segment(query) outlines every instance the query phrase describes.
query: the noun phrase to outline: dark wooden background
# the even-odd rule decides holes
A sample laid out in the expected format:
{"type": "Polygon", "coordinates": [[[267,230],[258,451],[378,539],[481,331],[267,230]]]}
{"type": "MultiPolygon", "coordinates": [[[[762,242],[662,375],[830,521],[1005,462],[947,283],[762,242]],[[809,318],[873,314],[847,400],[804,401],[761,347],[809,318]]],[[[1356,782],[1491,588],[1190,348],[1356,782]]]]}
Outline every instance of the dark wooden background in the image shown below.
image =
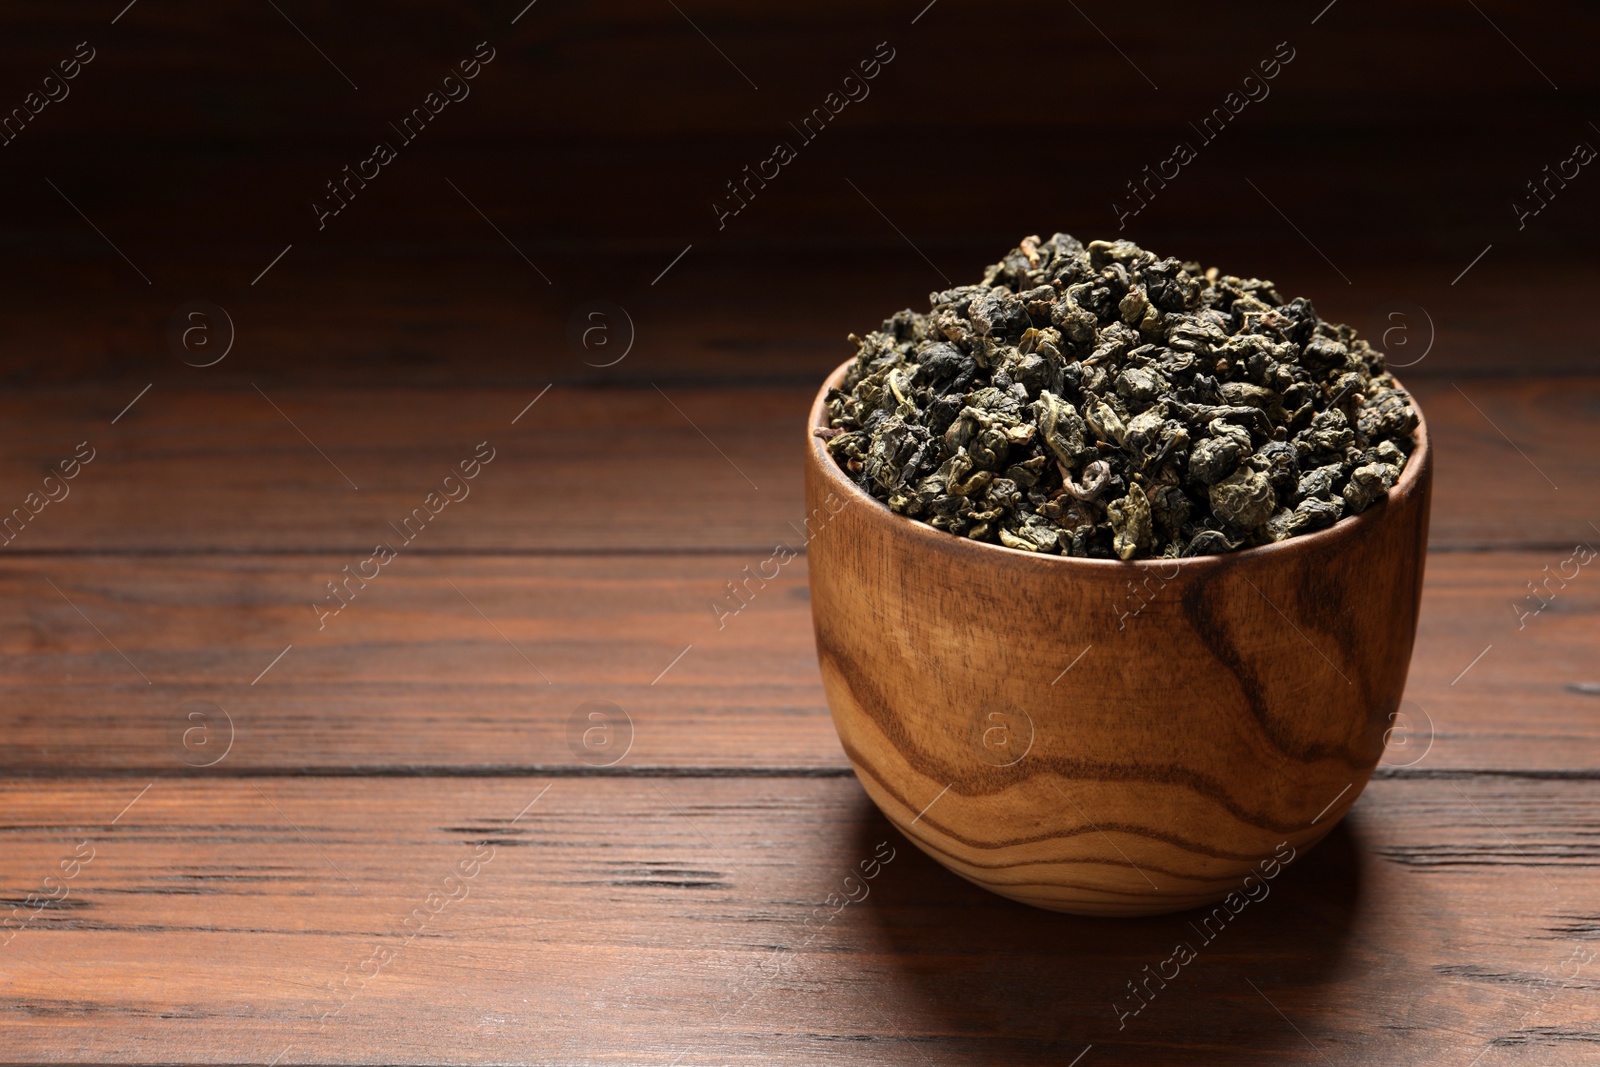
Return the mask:
{"type": "Polygon", "coordinates": [[[1600,581],[1587,566],[1521,627],[1514,605],[1600,529],[1595,308],[1600,179],[1588,165],[1519,230],[1513,203],[1581,141],[1600,148],[1593,7],[1486,2],[1205,5],[817,3],[801,9],[707,1],[312,4],[13,4],[0,18],[0,110],[16,106],[84,40],[97,55],[0,155],[0,512],[19,505],[84,440],[97,457],[0,552],[0,897],[20,927],[0,950],[0,1063],[1029,1063],[1584,1064],[1599,1046],[1600,581]],[[729,582],[799,536],[801,421],[818,382],[851,351],[844,339],[951,282],[969,281],[1026,233],[1118,236],[1113,201],[1281,43],[1296,58],[1122,233],[1158,251],[1265,277],[1366,331],[1403,308],[1405,370],[1439,447],[1431,558],[1407,707],[1420,732],[1392,753],[1350,817],[1122,1029],[1111,1005],[1190,933],[1187,916],[1112,923],[1033,912],[957,881],[898,838],[859,791],[833,735],[815,666],[803,553],[721,630],[710,606],[729,582]],[[321,232],[311,202],[483,40],[496,59],[321,232]],[[495,462],[323,630],[310,604],[485,439],[495,462]],[[593,700],[612,701],[632,720],[632,749],[613,767],[593,767],[571,746],[569,722],[593,700]],[[788,131],[882,41],[896,57],[811,145],[788,131]],[[226,308],[235,344],[216,366],[170,343],[171,316],[194,300],[226,308]],[[637,335],[621,363],[568,341],[573,314],[590,299],[624,307],[637,335]],[[720,230],[711,203],[781,137],[799,156],[720,230]],[[899,851],[863,899],[815,930],[804,921],[883,840],[899,851]],[[401,923],[485,840],[496,856],[413,938],[401,923]],[[393,954],[365,984],[350,977],[383,948],[393,954]],[[95,858],[62,881],[81,841],[95,858]]]}

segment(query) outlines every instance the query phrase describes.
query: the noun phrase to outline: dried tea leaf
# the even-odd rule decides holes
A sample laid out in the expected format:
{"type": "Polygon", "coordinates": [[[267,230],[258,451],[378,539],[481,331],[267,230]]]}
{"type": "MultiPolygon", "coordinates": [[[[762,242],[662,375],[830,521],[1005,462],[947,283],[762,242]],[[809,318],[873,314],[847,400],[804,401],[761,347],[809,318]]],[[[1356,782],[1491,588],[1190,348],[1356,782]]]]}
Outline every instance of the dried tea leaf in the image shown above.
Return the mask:
{"type": "Polygon", "coordinates": [[[1295,536],[1371,508],[1395,484],[1412,452],[1417,416],[1407,393],[1384,370],[1383,357],[1349,328],[1321,321],[1308,300],[1285,301],[1268,280],[1235,277],[1154,255],[1127,241],[1081,243],[1062,233],[1044,241],[1032,235],[984,273],[981,283],[930,294],[930,313],[899,312],[865,337],[850,336],[858,351],[842,386],[827,396],[828,426],[817,433],[848,476],[892,509],[957,535],[1031,552],[1127,559],[1215,554],[1295,536]]]}
{"type": "Polygon", "coordinates": [[[1355,468],[1343,490],[1342,496],[1351,514],[1358,514],[1366,509],[1375,500],[1385,494],[1398,478],[1399,472],[1394,466],[1386,463],[1374,463],[1355,468]]]}
{"type": "Polygon", "coordinates": [[[1253,530],[1265,522],[1273,513],[1275,497],[1270,484],[1263,474],[1247,468],[1240,468],[1227,478],[1210,487],[1208,495],[1213,513],[1224,522],[1245,531],[1253,530]]]}
{"type": "Polygon", "coordinates": [[[1113,548],[1119,558],[1125,560],[1133,559],[1141,550],[1148,550],[1152,541],[1152,517],[1150,504],[1143,490],[1136,484],[1130,488],[1128,495],[1107,505],[1107,514],[1114,531],[1113,548]]]}

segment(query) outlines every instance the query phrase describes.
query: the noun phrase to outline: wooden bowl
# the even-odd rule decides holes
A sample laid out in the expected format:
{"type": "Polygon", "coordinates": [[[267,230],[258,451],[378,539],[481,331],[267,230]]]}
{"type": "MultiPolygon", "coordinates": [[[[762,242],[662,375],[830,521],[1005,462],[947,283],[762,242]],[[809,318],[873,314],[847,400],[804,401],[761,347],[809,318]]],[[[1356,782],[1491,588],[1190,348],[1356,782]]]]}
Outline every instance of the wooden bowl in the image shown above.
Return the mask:
{"type": "Polygon", "coordinates": [[[848,480],[810,428],[826,426],[825,393],[842,382],[848,362],[831,375],[811,410],[806,443],[807,552],[815,633],[825,690],[841,742],[866,792],[895,826],[937,861],[972,882],[1017,901],[1068,913],[1135,916],[1177,911],[1250,891],[1249,882],[1325,836],[1359,796],[1378,761],[1404,689],[1421,594],[1430,502],[1431,457],[1426,428],[1419,423],[1413,455],[1386,500],[1318,532],[1222,556],[1128,562],[1041,555],[960,538],[895,513],[848,480]]]}

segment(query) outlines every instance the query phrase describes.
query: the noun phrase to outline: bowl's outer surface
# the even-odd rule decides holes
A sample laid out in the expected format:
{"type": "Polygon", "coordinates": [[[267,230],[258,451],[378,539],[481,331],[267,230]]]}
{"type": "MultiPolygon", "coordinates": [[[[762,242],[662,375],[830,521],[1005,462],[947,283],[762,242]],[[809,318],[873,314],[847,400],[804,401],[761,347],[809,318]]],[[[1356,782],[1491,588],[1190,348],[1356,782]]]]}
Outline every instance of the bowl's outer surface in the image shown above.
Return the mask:
{"type": "Polygon", "coordinates": [[[1423,425],[1412,456],[1388,499],[1325,530],[1239,553],[1174,561],[1101,561],[1037,555],[956,537],[894,513],[848,480],[810,428],[825,425],[824,397],[842,378],[847,363],[830,376],[811,413],[806,451],[807,549],[815,632],[826,694],[841,741],[866,791],[900,831],[947,868],[1006,897],[1047,908],[1083,914],[1143,915],[1174,911],[1221,899],[1285,842],[1301,851],[1327,833],[1359,795],[1382,753],[1384,736],[1403,694],[1422,588],[1431,483],[1431,452],[1423,425]]]}

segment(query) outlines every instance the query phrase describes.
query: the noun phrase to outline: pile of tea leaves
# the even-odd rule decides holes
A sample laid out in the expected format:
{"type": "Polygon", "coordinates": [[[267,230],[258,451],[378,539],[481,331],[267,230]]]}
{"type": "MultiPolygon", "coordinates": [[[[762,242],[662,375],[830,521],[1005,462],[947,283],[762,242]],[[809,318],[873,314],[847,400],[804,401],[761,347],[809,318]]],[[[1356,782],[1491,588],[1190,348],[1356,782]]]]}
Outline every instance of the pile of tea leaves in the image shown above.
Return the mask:
{"type": "Polygon", "coordinates": [[[1411,452],[1417,419],[1408,395],[1384,369],[1383,357],[1349,327],[1323,322],[1306,299],[1283,300],[1269,281],[1228,276],[1191,262],[1162,259],[1126,241],[1090,243],[1057,233],[1046,242],[1029,236],[974,284],[931,294],[928,314],[902,311],[864,338],[850,335],[858,350],[842,384],[825,399],[830,425],[815,431],[850,478],[893,510],[957,535],[1032,552],[1128,560],[1215,554],[1281,540],[1326,526],[1367,509],[1394,485],[1411,452]]]}

